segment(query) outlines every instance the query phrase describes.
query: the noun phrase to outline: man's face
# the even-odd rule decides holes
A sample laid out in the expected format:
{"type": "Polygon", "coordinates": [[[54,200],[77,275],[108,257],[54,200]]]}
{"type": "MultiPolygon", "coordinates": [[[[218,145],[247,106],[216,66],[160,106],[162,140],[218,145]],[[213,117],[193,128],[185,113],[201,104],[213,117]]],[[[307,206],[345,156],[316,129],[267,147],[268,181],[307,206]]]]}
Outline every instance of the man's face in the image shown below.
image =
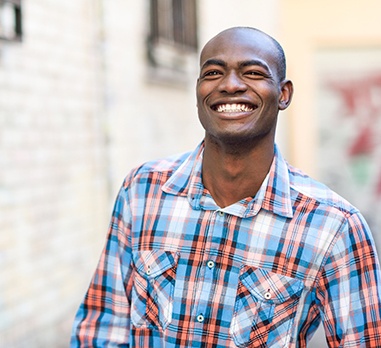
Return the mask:
{"type": "Polygon", "coordinates": [[[248,29],[234,29],[222,33],[213,39],[205,46],[200,59],[200,75],[197,82],[197,102],[199,118],[206,132],[206,137],[218,142],[229,144],[247,143],[265,138],[273,141],[274,137],[278,111],[287,107],[289,100],[285,102],[284,99],[291,99],[291,94],[283,91],[284,82],[279,81],[277,71],[277,52],[272,41],[262,34],[248,29]]]}

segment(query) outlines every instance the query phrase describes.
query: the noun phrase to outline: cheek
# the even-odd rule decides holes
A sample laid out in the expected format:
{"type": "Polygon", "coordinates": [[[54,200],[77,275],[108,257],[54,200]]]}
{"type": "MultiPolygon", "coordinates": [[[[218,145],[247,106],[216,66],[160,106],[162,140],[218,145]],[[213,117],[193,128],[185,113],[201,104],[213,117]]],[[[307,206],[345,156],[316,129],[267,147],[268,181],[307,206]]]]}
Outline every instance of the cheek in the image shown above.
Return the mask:
{"type": "Polygon", "coordinates": [[[196,94],[198,102],[201,102],[205,100],[215,89],[215,87],[209,83],[201,82],[199,83],[198,84],[196,90],[196,94]]]}
{"type": "Polygon", "coordinates": [[[267,108],[270,109],[277,109],[278,111],[280,95],[277,91],[274,91],[274,89],[269,89],[265,91],[264,90],[263,96],[264,94],[264,101],[267,105],[267,108]]]}
{"type": "Polygon", "coordinates": [[[197,85],[196,94],[197,107],[201,107],[202,101],[202,95],[200,89],[199,85],[198,87],[197,85]]]}

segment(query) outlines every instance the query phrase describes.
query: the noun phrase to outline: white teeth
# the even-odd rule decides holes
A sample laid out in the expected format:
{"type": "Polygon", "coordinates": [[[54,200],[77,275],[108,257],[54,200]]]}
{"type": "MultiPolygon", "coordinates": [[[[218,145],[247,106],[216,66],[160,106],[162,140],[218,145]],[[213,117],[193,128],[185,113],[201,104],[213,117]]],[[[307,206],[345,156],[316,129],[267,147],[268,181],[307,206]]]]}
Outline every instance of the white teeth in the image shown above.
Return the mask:
{"type": "Polygon", "coordinates": [[[248,112],[253,110],[253,108],[245,104],[219,104],[217,108],[217,112],[232,112],[230,113],[237,112],[248,112]]]}

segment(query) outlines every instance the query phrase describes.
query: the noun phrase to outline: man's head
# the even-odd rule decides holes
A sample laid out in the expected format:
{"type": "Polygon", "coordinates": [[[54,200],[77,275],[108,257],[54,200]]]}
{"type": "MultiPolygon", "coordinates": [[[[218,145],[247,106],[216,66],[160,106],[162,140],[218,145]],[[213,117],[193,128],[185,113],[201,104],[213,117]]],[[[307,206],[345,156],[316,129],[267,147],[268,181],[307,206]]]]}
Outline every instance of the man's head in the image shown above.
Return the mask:
{"type": "Polygon", "coordinates": [[[240,27],[235,27],[223,31],[209,41],[204,47],[200,56],[200,75],[197,82],[197,102],[200,120],[206,131],[206,137],[210,137],[217,141],[236,143],[256,142],[264,138],[273,141],[275,134],[276,121],[279,110],[284,110],[290,103],[293,91],[291,82],[285,79],[285,59],[283,50],[277,41],[268,35],[254,28],[240,27]]]}

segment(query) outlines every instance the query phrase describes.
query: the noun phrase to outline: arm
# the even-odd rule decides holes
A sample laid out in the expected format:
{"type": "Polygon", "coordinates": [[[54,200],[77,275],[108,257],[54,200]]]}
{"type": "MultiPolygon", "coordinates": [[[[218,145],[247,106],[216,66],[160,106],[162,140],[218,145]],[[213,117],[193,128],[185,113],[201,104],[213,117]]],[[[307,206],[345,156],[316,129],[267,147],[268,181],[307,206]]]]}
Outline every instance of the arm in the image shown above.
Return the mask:
{"type": "Polygon", "coordinates": [[[381,278],[379,262],[372,236],[366,223],[359,212],[348,216],[346,221],[344,222],[325,264],[318,286],[317,297],[320,302],[326,336],[329,347],[381,347],[381,278]]]}
{"type": "Polygon", "coordinates": [[[126,193],[123,188],[119,193],[114,207],[107,240],[98,265],[85,297],[76,315],[71,338],[71,347],[128,347],[130,320],[130,286],[124,281],[130,279],[131,248],[129,238],[131,216],[126,199],[126,193]]]}

